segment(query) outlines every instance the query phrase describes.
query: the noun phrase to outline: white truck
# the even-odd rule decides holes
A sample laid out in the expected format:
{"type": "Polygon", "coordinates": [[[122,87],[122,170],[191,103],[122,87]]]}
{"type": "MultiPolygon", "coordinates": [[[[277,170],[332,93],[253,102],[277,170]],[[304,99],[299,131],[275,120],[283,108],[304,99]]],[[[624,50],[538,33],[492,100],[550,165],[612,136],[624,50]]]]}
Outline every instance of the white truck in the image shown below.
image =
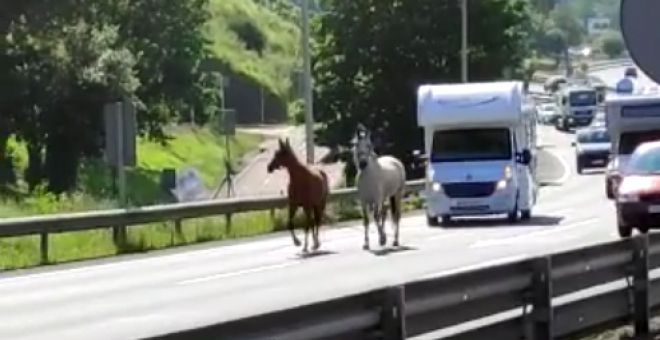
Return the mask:
{"type": "Polygon", "coordinates": [[[427,162],[426,213],[429,226],[434,226],[448,222],[454,217],[505,214],[512,223],[519,219],[530,219],[538,194],[534,156],[536,148],[536,120],[534,107],[525,103],[522,82],[499,82],[437,85],[423,85],[418,88],[418,99],[417,118],[418,124],[424,131],[424,140],[427,162]]]}
{"type": "Polygon", "coordinates": [[[605,188],[607,197],[613,199],[620,178],[620,174],[636,147],[645,142],[660,140],[660,95],[656,93],[649,93],[645,94],[634,94],[616,95],[608,97],[605,103],[606,119],[606,125],[612,142],[610,163],[607,168],[605,188]]]}
{"type": "Polygon", "coordinates": [[[598,108],[599,103],[601,102],[599,92],[593,87],[586,85],[570,85],[563,88],[556,94],[557,98],[557,104],[560,109],[561,115],[556,122],[558,130],[566,131],[576,127],[584,127],[589,125],[593,119],[598,108]]]}

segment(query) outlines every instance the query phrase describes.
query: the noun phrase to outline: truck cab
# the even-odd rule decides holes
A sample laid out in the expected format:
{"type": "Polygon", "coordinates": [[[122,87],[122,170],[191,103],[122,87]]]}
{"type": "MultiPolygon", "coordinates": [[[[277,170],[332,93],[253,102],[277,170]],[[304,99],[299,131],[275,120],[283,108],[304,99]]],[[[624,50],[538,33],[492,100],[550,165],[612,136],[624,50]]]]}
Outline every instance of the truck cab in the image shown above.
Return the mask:
{"type": "Polygon", "coordinates": [[[589,126],[597,110],[602,97],[596,89],[592,87],[584,85],[571,85],[564,88],[557,93],[557,104],[560,109],[561,115],[557,122],[557,127],[563,131],[567,131],[572,128],[589,126]]]}
{"type": "Polygon", "coordinates": [[[522,82],[490,82],[481,83],[434,85],[423,85],[418,88],[418,102],[417,117],[418,125],[423,129],[427,162],[426,211],[428,223],[433,226],[448,222],[454,217],[505,214],[510,221],[530,218],[538,195],[534,156],[536,145],[536,134],[535,111],[532,105],[525,105],[522,82]]]}
{"type": "Polygon", "coordinates": [[[611,156],[610,165],[606,174],[606,191],[608,198],[613,199],[621,177],[621,173],[636,148],[643,143],[660,140],[660,94],[630,94],[615,96],[607,99],[605,104],[607,129],[611,140],[611,156]]]}

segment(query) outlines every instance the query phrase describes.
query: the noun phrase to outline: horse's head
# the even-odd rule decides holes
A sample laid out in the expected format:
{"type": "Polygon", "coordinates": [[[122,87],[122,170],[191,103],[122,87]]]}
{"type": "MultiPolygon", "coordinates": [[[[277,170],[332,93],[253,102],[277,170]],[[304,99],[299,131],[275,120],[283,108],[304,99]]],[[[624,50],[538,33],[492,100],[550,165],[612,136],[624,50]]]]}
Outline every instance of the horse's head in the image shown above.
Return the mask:
{"type": "Polygon", "coordinates": [[[363,170],[368,167],[370,163],[376,159],[377,157],[373,143],[372,143],[369,131],[363,126],[359,124],[356,134],[355,138],[353,142],[353,156],[355,165],[358,169],[363,170]]]}
{"type": "Polygon", "coordinates": [[[290,164],[291,160],[295,158],[295,156],[289,141],[288,138],[286,140],[278,139],[279,147],[275,152],[272,159],[269,163],[267,167],[268,174],[272,172],[281,168],[282,167],[286,167],[290,164]]]}

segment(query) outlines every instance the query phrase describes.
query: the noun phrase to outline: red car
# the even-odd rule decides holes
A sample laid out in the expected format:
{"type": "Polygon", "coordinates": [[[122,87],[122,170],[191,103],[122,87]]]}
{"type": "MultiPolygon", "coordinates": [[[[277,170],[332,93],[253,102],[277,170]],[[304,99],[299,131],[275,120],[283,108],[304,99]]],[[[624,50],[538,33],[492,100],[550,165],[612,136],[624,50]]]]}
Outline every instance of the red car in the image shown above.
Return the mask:
{"type": "Polygon", "coordinates": [[[630,237],[635,228],[640,232],[645,233],[654,228],[660,228],[660,142],[647,142],[637,147],[621,175],[621,180],[617,188],[615,198],[617,214],[618,230],[621,237],[630,237]]]}

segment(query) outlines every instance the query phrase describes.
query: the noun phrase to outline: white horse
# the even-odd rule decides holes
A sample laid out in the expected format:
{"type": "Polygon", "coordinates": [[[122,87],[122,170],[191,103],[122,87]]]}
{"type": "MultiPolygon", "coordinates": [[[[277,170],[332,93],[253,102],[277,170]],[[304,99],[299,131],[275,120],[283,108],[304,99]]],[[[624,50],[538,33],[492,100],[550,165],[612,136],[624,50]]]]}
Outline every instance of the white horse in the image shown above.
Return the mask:
{"type": "Polygon", "coordinates": [[[353,156],[355,164],[358,170],[357,188],[362,210],[364,229],[364,242],[363,249],[368,250],[370,246],[369,237],[369,212],[373,213],[374,220],[378,229],[380,246],[384,246],[387,242],[387,237],[384,230],[384,226],[387,213],[385,205],[388,199],[394,225],[394,236],[393,247],[399,247],[399,232],[402,204],[404,194],[406,177],[405,168],[401,161],[391,156],[379,156],[375,153],[369,132],[363,127],[359,127],[354,141],[353,156]]]}

